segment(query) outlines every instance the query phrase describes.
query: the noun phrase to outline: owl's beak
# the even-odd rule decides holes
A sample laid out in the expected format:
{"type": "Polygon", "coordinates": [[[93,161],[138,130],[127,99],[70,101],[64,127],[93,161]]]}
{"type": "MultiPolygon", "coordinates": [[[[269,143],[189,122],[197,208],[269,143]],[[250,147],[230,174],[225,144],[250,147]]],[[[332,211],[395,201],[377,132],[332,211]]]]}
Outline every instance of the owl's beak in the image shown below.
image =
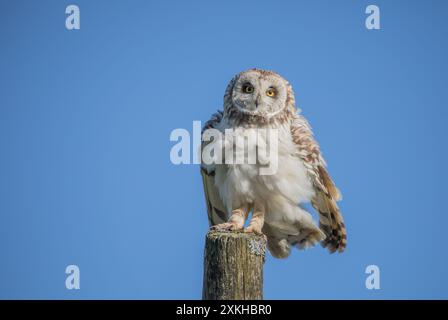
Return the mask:
{"type": "Polygon", "coordinates": [[[261,102],[261,98],[260,94],[257,94],[256,98],[255,103],[256,108],[258,108],[258,107],[261,102]]]}

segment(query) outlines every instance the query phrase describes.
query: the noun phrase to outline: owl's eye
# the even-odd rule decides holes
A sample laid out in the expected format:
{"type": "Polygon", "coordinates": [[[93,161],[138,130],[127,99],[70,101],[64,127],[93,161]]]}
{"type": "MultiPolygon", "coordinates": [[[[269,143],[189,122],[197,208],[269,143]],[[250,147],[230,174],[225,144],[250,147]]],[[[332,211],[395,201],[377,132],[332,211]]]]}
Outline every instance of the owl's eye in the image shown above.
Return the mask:
{"type": "Polygon", "coordinates": [[[275,97],[277,93],[275,89],[274,88],[270,88],[266,91],[266,95],[269,97],[275,97]]]}
{"type": "Polygon", "coordinates": [[[251,84],[247,83],[248,84],[244,84],[242,88],[242,90],[243,92],[248,94],[253,93],[254,89],[254,88],[251,84]]]}

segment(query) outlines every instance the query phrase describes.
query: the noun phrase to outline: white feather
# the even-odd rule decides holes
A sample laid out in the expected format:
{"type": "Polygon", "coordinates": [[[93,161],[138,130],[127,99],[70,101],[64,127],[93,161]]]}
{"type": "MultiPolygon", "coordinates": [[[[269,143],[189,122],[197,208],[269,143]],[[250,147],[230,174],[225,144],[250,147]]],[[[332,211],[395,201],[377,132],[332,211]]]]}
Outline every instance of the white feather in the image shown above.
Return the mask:
{"type": "MultiPolygon", "coordinates": [[[[238,208],[247,203],[262,202],[266,209],[265,221],[273,225],[294,231],[291,224],[301,221],[310,222],[311,217],[308,212],[298,207],[299,203],[310,202],[315,193],[313,186],[302,161],[297,155],[297,149],[292,140],[289,128],[285,126],[279,128],[278,159],[279,165],[275,174],[271,175],[259,175],[261,164],[224,164],[216,166],[215,184],[223,201],[229,213],[234,208],[238,208]]],[[[237,135],[247,136],[253,134],[253,129],[246,129],[242,127],[235,131],[237,135]]],[[[231,128],[223,120],[220,129],[231,128]]],[[[258,148],[263,148],[268,144],[264,142],[257,144],[258,148]]],[[[259,150],[258,154],[265,154],[266,150],[259,150]]],[[[256,148],[251,145],[246,152],[251,152],[250,148],[256,148]]],[[[234,143],[234,150],[238,147],[234,143]]]]}

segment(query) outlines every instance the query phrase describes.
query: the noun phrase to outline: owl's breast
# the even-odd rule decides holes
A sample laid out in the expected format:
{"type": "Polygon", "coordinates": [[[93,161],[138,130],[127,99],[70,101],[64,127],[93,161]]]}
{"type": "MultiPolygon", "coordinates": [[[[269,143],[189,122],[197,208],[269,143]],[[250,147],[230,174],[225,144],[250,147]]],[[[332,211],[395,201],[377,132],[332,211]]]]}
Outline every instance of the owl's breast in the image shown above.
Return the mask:
{"type": "Polygon", "coordinates": [[[272,144],[266,143],[265,137],[259,135],[255,146],[246,145],[243,150],[238,150],[238,146],[234,145],[234,150],[235,154],[239,154],[243,153],[246,157],[244,163],[223,164],[216,167],[215,176],[215,182],[221,197],[228,208],[230,210],[248,203],[290,200],[295,203],[304,202],[309,202],[314,195],[314,189],[308,175],[305,167],[302,161],[297,155],[297,150],[287,129],[278,131],[278,145],[272,149],[272,144]],[[248,161],[250,152],[255,152],[257,157],[256,163],[248,161]]]}

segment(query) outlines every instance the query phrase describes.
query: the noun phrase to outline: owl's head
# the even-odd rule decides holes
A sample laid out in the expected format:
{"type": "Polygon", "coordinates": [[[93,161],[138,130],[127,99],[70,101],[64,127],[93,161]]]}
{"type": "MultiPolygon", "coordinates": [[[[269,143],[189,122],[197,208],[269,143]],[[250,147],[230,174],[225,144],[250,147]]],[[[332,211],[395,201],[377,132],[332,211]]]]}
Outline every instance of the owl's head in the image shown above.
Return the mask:
{"type": "Polygon", "coordinates": [[[268,119],[276,116],[280,114],[288,108],[295,108],[294,97],[293,91],[289,83],[285,79],[275,72],[256,69],[251,69],[240,73],[231,80],[227,88],[224,98],[224,113],[239,113],[240,115],[253,116],[260,118],[268,119]]]}

